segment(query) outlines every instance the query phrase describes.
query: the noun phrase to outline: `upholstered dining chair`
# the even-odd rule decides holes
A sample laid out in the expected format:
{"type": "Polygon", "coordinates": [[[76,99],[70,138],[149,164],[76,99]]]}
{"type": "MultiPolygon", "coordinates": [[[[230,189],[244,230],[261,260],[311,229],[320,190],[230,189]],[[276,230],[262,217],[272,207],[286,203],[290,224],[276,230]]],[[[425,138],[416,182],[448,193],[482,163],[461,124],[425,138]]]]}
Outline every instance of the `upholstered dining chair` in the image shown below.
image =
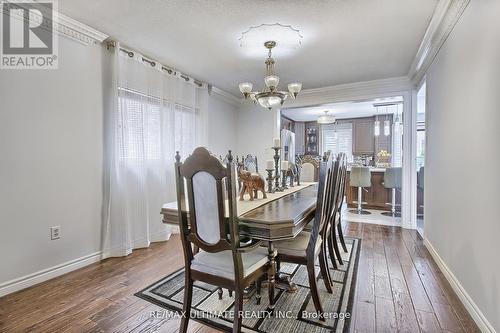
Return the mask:
{"type": "Polygon", "coordinates": [[[338,245],[337,235],[345,252],[347,252],[347,249],[343,235],[341,223],[341,211],[345,190],[345,180],[347,172],[346,158],[344,153],[340,153],[337,157],[333,171],[332,177],[334,185],[334,205],[332,214],[329,218],[328,251],[329,249],[330,258],[334,269],[338,268],[335,259],[336,257],[341,265],[343,262],[338,245]]]}
{"type": "MultiPolygon", "coordinates": [[[[175,164],[178,211],[180,218],[180,232],[185,262],[185,282],[183,310],[187,315],[181,319],[180,332],[187,332],[192,299],[194,281],[200,281],[213,285],[235,291],[233,332],[240,332],[242,320],[241,314],[243,302],[243,291],[245,287],[254,282],[265,274],[275,274],[274,266],[268,264],[268,251],[260,246],[260,241],[251,240],[247,246],[240,243],[239,228],[236,205],[235,173],[231,151],[228,155],[228,163],[224,166],[218,158],[210,154],[206,148],[198,147],[182,164],[180,154],[177,151],[175,164]],[[202,250],[198,254],[193,254],[192,243],[202,250]]],[[[269,294],[274,296],[274,284],[269,282],[269,294]]],[[[274,298],[270,296],[270,303],[274,306],[274,298]]]]}
{"type": "MultiPolygon", "coordinates": [[[[316,213],[312,223],[312,231],[303,231],[293,239],[280,241],[275,243],[275,247],[278,252],[278,261],[305,265],[307,268],[310,290],[316,311],[320,314],[324,313],[318,291],[317,284],[317,279],[315,271],[315,259],[319,259],[321,273],[325,287],[329,293],[333,293],[327,262],[325,242],[328,236],[328,217],[331,216],[334,205],[333,198],[333,183],[331,178],[333,166],[331,157],[327,162],[321,163],[320,167],[316,213]]],[[[321,320],[325,320],[324,316],[320,316],[321,320]]]]}
{"type": "Polygon", "coordinates": [[[249,154],[243,159],[243,161],[245,170],[249,171],[253,173],[258,173],[258,165],[257,156],[256,156],[249,154]]]}
{"type": "Polygon", "coordinates": [[[319,161],[309,155],[305,155],[304,157],[300,159],[300,181],[305,182],[313,182],[318,181],[318,179],[319,161]]]}

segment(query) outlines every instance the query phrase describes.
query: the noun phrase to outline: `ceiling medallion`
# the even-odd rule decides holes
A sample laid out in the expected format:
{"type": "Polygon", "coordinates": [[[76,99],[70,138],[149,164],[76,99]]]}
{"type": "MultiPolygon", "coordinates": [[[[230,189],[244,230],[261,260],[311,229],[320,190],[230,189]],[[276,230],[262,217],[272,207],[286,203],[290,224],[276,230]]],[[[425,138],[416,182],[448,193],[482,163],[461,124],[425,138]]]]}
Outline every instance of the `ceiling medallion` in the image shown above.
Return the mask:
{"type": "Polygon", "coordinates": [[[269,24],[266,23],[251,27],[242,33],[238,39],[241,47],[249,49],[255,49],[260,46],[265,42],[271,40],[276,42],[280,46],[280,50],[287,49],[296,49],[301,46],[302,42],[303,36],[300,30],[295,28],[290,25],[284,25],[279,23],[269,24]]]}
{"type": "Polygon", "coordinates": [[[256,92],[252,91],[253,87],[253,84],[249,82],[239,83],[239,89],[246,99],[250,97],[254,102],[258,102],[261,106],[271,110],[278,106],[282,106],[287,97],[290,96],[295,99],[302,88],[302,84],[297,82],[288,84],[288,92],[280,91],[278,90],[279,78],[274,72],[274,66],[275,62],[272,56],[272,49],[277,45],[276,41],[267,41],[263,44],[268,50],[268,57],[265,62],[266,66],[266,76],[264,80],[266,88],[261,92],[256,92]]]}

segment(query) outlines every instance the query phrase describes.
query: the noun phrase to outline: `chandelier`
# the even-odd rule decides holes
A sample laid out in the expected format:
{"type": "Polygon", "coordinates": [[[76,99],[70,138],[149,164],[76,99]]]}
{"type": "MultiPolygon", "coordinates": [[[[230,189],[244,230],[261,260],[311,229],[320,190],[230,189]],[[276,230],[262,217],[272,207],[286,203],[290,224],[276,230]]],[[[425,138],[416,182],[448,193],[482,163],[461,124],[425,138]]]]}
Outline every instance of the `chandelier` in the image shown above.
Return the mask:
{"type": "Polygon", "coordinates": [[[275,62],[272,56],[272,49],[278,44],[274,41],[267,41],[263,44],[268,50],[268,57],[265,62],[266,66],[266,75],[264,79],[265,84],[265,88],[262,92],[252,91],[253,87],[253,84],[249,82],[239,83],[239,89],[246,99],[250,98],[253,102],[258,102],[261,106],[270,110],[278,106],[282,106],[288,96],[290,96],[295,99],[302,88],[302,84],[297,82],[288,84],[288,92],[278,90],[279,78],[274,72],[274,66],[275,62]]]}

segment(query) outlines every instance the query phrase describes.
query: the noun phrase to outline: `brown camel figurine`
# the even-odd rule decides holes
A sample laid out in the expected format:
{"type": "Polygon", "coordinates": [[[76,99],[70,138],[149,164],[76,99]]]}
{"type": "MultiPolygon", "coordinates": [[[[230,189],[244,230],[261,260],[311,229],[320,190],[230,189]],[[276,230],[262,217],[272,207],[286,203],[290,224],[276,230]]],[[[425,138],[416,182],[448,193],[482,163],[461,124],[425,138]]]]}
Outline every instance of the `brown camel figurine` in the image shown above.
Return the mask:
{"type": "Polygon", "coordinates": [[[263,194],[263,198],[267,198],[265,190],[265,180],[261,175],[244,170],[239,170],[239,177],[242,183],[239,200],[242,201],[244,200],[244,194],[247,193],[250,195],[250,201],[252,201],[258,197],[258,191],[261,191],[263,194]]]}

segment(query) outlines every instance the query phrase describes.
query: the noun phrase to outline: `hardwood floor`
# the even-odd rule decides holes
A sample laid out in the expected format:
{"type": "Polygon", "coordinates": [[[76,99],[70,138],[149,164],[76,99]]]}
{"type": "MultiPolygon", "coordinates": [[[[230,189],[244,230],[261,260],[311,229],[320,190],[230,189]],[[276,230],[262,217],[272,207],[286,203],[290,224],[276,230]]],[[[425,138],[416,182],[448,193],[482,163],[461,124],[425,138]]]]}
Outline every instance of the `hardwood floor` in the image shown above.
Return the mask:
{"type": "MultiPolygon", "coordinates": [[[[151,318],[150,313],[160,308],[134,296],[134,293],[181,267],[183,261],[179,236],[172,236],[170,241],[153,245],[147,249],[136,250],[127,258],[113,258],[89,266],[22,291],[0,298],[0,332],[178,332],[179,319],[151,318]]],[[[479,330],[431,257],[417,232],[394,227],[354,223],[344,226],[346,236],[362,238],[362,245],[351,328],[351,332],[478,332],[479,330]]],[[[211,328],[190,320],[189,332],[217,332],[211,328]]]]}

